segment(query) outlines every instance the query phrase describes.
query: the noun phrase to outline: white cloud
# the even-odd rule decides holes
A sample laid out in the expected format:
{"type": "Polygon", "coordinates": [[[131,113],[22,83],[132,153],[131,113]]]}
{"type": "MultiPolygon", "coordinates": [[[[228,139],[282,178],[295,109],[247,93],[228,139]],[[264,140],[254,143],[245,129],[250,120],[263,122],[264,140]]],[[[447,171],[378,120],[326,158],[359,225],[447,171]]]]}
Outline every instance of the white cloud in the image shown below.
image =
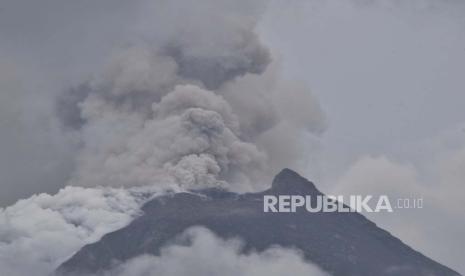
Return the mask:
{"type": "Polygon", "coordinates": [[[386,194],[391,198],[391,203],[396,204],[396,199],[411,198],[423,198],[423,209],[398,209],[391,213],[365,213],[367,217],[402,240],[415,249],[444,264],[463,272],[465,268],[461,258],[465,241],[460,233],[465,232],[465,225],[460,218],[465,211],[465,207],[462,203],[465,192],[465,144],[463,140],[457,139],[463,136],[462,130],[460,126],[457,131],[450,131],[421,143],[417,143],[416,148],[410,148],[419,156],[428,156],[427,161],[423,158],[412,159],[413,163],[407,163],[383,156],[364,156],[355,161],[338,180],[336,185],[332,188],[331,193],[348,195],[353,194],[370,195],[377,195],[386,194]]]}
{"type": "Polygon", "coordinates": [[[108,275],[129,276],[156,275],[185,276],[223,275],[228,276],[242,275],[247,276],[266,276],[298,275],[319,276],[328,275],[315,265],[305,261],[297,251],[278,247],[268,249],[262,252],[241,253],[241,240],[223,240],[207,229],[198,227],[194,227],[187,230],[180,238],[184,243],[171,245],[162,249],[160,256],[143,255],[130,260],[120,265],[112,271],[107,273],[108,275]]]}
{"type": "Polygon", "coordinates": [[[84,188],[70,186],[60,190],[56,195],[41,194],[35,195],[28,199],[21,200],[9,207],[0,210],[0,268],[3,275],[19,276],[30,275],[48,275],[60,264],[85,244],[97,241],[105,234],[120,228],[129,223],[133,217],[138,214],[140,205],[154,191],[116,189],[108,188],[84,188]]]}

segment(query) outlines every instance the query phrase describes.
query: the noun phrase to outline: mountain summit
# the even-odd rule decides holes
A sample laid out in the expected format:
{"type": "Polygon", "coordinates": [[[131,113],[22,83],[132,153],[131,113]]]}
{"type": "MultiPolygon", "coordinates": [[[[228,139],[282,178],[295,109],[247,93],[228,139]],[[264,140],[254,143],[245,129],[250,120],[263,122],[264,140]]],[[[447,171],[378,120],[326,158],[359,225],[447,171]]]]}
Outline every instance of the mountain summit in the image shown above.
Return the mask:
{"type": "Polygon", "coordinates": [[[329,273],[338,276],[365,275],[369,276],[376,275],[459,275],[458,273],[432,260],[411,248],[358,213],[310,213],[300,210],[294,213],[263,213],[263,195],[322,195],[315,185],[291,170],[285,168],[275,178],[270,189],[259,193],[239,194],[212,189],[201,191],[197,193],[180,193],[162,196],[147,202],[142,208],[143,214],[126,227],[104,236],[100,241],[85,246],[57,269],[58,274],[81,273],[96,273],[107,270],[116,263],[123,262],[142,254],[159,255],[162,248],[188,228],[194,226],[204,226],[222,238],[234,238],[238,237],[244,241],[244,253],[253,250],[261,252],[274,245],[299,249],[307,260],[316,264],[329,273]]]}
{"type": "Polygon", "coordinates": [[[272,183],[272,188],[264,193],[271,194],[284,194],[289,195],[293,194],[308,195],[321,195],[322,193],[316,188],[314,184],[301,176],[295,172],[291,170],[286,168],[276,175],[272,183]]]}

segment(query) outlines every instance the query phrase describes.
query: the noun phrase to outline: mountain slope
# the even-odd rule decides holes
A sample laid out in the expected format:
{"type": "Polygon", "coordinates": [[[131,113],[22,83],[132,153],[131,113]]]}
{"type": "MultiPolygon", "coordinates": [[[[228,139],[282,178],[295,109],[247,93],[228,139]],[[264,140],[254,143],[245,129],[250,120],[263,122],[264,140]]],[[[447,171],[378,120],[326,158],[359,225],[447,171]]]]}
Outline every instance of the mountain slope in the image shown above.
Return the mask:
{"type": "Polygon", "coordinates": [[[59,267],[58,272],[65,275],[71,272],[85,273],[102,271],[111,267],[114,263],[121,262],[145,253],[158,255],[162,247],[166,245],[190,226],[204,226],[223,238],[241,237],[245,244],[244,251],[253,250],[263,251],[273,245],[300,249],[306,259],[315,263],[325,270],[334,275],[459,275],[456,272],[426,257],[403,243],[358,213],[309,213],[303,210],[293,213],[263,213],[263,195],[321,195],[314,185],[291,170],[285,169],[276,176],[270,189],[260,193],[242,195],[216,190],[203,190],[201,194],[181,193],[161,197],[148,202],[143,208],[144,215],[136,219],[127,227],[106,235],[98,242],[85,246],[71,258],[59,267]]]}

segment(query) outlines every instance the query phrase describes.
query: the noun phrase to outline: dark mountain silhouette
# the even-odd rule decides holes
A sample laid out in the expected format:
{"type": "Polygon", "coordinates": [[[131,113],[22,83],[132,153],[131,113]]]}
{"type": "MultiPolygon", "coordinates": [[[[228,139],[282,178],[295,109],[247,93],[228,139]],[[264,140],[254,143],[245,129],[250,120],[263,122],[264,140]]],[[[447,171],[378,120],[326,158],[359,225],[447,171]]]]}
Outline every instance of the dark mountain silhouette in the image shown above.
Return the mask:
{"type": "Polygon", "coordinates": [[[110,268],[113,264],[124,261],[144,253],[158,255],[162,247],[166,245],[190,226],[204,226],[223,238],[240,237],[245,243],[244,251],[254,250],[261,251],[275,245],[300,249],[306,259],[316,264],[331,274],[344,276],[357,275],[436,275],[459,275],[458,273],[432,260],[411,248],[358,213],[309,213],[303,210],[293,213],[263,213],[263,195],[309,195],[314,196],[322,194],[313,184],[289,169],[285,169],[276,176],[270,189],[263,192],[242,195],[213,189],[202,191],[198,193],[178,193],[157,198],[143,205],[143,214],[126,227],[106,235],[99,241],[84,247],[57,269],[58,274],[81,273],[95,273],[110,268]]]}

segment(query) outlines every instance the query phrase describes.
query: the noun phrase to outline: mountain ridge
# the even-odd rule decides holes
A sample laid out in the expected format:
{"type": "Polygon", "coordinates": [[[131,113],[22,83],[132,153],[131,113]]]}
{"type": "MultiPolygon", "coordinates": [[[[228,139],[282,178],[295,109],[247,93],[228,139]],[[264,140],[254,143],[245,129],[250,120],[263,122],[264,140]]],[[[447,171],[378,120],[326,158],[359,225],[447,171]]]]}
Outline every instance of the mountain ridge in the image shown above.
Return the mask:
{"type": "Polygon", "coordinates": [[[316,264],[326,271],[334,275],[449,275],[459,275],[458,273],[432,260],[411,248],[395,237],[358,213],[310,213],[300,210],[294,213],[263,213],[263,195],[297,194],[314,196],[323,195],[314,184],[290,169],[283,169],[274,179],[270,189],[258,193],[238,194],[217,189],[210,189],[193,193],[179,193],[156,198],[146,203],[142,209],[144,214],[122,229],[107,234],[100,241],[85,246],[57,269],[57,274],[64,275],[71,273],[98,273],[109,269],[116,263],[120,263],[142,254],[159,255],[161,248],[167,245],[178,235],[188,228],[194,226],[204,226],[223,239],[238,238],[244,241],[243,252],[256,251],[263,251],[274,245],[299,249],[307,260],[316,264]]]}

